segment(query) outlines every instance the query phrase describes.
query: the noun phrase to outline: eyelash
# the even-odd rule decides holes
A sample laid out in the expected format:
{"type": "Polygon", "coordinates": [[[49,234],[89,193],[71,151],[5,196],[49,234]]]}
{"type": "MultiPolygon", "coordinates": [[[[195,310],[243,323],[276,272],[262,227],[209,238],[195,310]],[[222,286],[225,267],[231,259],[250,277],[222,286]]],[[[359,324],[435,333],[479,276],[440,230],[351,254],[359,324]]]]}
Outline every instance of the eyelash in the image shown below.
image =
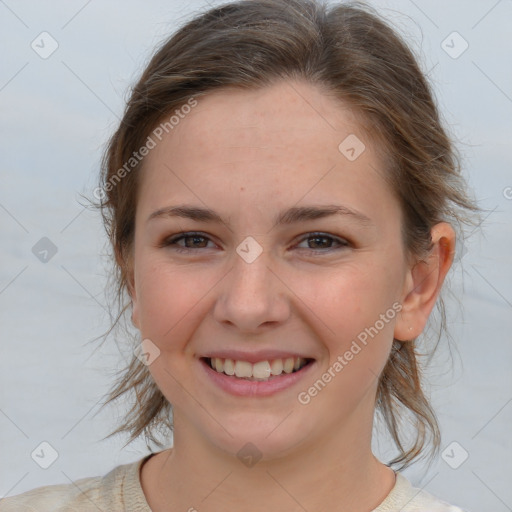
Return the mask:
{"type": "MultiPolygon", "coordinates": [[[[208,249],[206,248],[199,248],[183,247],[176,245],[179,241],[195,237],[202,238],[206,240],[210,240],[207,236],[200,232],[184,232],[165,239],[159,247],[167,247],[174,246],[173,250],[183,253],[187,253],[201,249],[208,249]]],[[[320,232],[312,232],[299,240],[299,244],[304,241],[317,238],[324,239],[328,239],[338,243],[338,247],[334,248],[318,249],[318,250],[306,248],[306,250],[314,251],[323,254],[329,253],[334,250],[346,248],[351,245],[347,240],[320,232]]]]}

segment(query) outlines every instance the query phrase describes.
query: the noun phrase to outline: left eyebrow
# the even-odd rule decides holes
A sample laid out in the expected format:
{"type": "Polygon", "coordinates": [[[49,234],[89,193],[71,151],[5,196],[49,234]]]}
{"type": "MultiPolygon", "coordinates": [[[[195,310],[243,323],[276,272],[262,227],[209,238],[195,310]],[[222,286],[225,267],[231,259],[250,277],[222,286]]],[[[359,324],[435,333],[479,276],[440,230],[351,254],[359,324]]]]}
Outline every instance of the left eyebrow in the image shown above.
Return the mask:
{"type": "MultiPolygon", "coordinates": [[[[274,221],[274,227],[281,225],[288,225],[301,222],[315,220],[334,215],[341,215],[350,217],[364,225],[373,225],[372,220],[361,212],[341,205],[327,205],[323,206],[313,206],[293,207],[278,213],[274,221]]],[[[207,208],[185,205],[178,205],[159,209],[150,214],[146,222],[159,217],[178,217],[185,218],[201,222],[222,223],[229,226],[216,211],[207,208]]]]}
{"type": "Polygon", "coordinates": [[[279,213],[275,220],[274,226],[281,225],[287,225],[300,222],[314,220],[338,214],[351,217],[361,223],[369,225],[373,224],[370,218],[358,211],[341,205],[328,205],[324,206],[315,206],[293,207],[279,213]]]}

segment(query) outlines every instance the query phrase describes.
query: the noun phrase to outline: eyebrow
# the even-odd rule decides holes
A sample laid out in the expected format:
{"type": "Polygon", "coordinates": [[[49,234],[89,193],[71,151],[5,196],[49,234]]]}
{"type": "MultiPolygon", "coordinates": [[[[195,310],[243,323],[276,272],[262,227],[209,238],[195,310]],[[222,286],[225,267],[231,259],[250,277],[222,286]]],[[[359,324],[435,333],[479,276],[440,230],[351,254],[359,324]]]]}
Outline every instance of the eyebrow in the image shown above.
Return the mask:
{"type": "MultiPolygon", "coordinates": [[[[292,207],[278,213],[274,220],[274,227],[281,225],[288,225],[301,222],[315,220],[334,215],[341,215],[350,217],[364,225],[373,225],[372,220],[361,212],[341,205],[324,205],[320,206],[314,206],[292,207]]],[[[149,215],[147,222],[155,218],[179,217],[202,222],[218,223],[222,223],[229,226],[217,212],[208,208],[186,205],[177,205],[162,208],[155,211],[149,215]]]]}

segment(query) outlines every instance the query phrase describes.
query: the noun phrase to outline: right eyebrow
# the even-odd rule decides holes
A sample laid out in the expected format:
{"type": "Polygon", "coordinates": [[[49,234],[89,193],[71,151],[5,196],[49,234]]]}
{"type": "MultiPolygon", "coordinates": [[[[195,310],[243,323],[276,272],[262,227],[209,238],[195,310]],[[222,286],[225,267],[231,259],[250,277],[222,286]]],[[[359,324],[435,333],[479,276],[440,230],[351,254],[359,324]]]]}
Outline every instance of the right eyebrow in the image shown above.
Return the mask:
{"type": "Polygon", "coordinates": [[[179,217],[198,221],[224,223],[220,215],[208,208],[197,207],[185,205],[165,207],[155,211],[148,217],[147,222],[155,218],[168,217],[179,217]]]}

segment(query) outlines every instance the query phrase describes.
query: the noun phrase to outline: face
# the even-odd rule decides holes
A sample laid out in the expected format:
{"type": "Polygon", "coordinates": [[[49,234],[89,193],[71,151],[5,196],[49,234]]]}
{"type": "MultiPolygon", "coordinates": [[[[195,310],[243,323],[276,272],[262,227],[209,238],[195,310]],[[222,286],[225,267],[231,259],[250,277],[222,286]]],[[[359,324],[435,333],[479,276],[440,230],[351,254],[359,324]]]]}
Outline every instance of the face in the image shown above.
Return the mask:
{"type": "Polygon", "coordinates": [[[371,140],[365,134],[350,109],[315,86],[301,82],[283,81],[260,90],[219,90],[197,99],[198,105],[165,135],[145,159],[138,197],[133,255],[133,321],[157,353],[149,368],[153,378],[173,408],[176,440],[187,435],[233,455],[249,440],[268,458],[345,434],[370,430],[378,376],[386,363],[399,315],[407,267],[401,232],[402,219],[399,204],[383,178],[383,165],[371,140]]]}

